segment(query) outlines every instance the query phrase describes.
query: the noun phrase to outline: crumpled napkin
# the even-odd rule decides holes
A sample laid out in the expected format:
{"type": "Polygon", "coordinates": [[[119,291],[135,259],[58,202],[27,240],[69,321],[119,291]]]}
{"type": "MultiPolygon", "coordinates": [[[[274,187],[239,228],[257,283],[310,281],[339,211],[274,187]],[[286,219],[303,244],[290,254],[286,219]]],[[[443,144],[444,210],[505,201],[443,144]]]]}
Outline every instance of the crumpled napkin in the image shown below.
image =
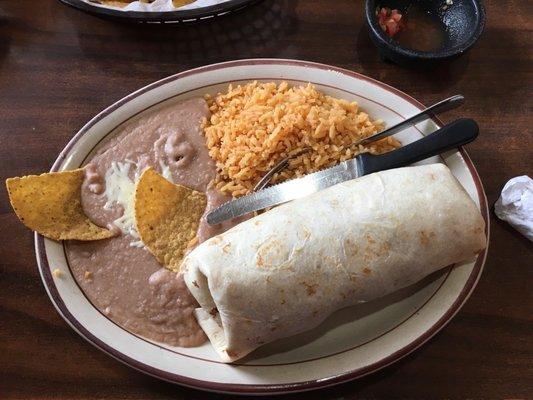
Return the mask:
{"type": "Polygon", "coordinates": [[[495,204],[495,213],[501,219],[506,221],[517,230],[525,236],[531,241],[533,241],[533,181],[529,176],[526,175],[513,178],[506,183],[503,189],[500,197],[495,204]]]}

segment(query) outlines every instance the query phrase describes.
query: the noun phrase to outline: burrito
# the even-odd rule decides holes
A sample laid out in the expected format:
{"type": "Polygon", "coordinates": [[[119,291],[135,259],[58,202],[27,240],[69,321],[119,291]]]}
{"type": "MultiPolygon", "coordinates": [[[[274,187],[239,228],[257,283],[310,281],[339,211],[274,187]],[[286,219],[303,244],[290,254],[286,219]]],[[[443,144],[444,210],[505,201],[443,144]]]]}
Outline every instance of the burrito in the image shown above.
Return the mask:
{"type": "Polygon", "coordinates": [[[486,247],[485,222],[475,204],[446,166],[435,164],[384,171],[341,183],[309,196],[280,206],[244,222],[198,246],[183,261],[182,268],[186,285],[199,304],[195,316],[223,361],[231,362],[245,356],[261,345],[314,328],[334,312],[345,307],[372,300],[413,284],[439,269],[473,257],[486,247]]]}

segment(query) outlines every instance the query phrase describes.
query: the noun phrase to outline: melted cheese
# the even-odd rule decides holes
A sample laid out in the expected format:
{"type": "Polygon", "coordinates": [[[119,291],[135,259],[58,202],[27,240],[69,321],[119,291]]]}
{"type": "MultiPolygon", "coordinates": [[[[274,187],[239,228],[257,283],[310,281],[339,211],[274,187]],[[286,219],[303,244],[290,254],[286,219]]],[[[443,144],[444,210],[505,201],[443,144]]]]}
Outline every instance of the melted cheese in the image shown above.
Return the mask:
{"type": "Polygon", "coordinates": [[[137,170],[134,175],[134,179],[130,179],[130,168],[134,164],[128,161],[123,163],[119,162],[113,162],[110,168],[106,171],[105,178],[105,194],[107,201],[103,208],[109,210],[115,204],[120,205],[124,211],[122,216],[114,220],[114,224],[124,233],[138,239],[139,236],[135,228],[134,206],[135,183],[138,178],[137,170]]]}
{"type": "Polygon", "coordinates": [[[170,170],[170,167],[167,165],[161,160],[159,162],[161,169],[162,172],[161,175],[170,182],[173,183],[175,183],[173,181],[172,174],[170,170]]]}
{"type": "MultiPolygon", "coordinates": [[[[110,210],[114,204],[120,205],[123,209],[123,215],[112,222],[120,229],[123,234],[127,234],[136,239],[129,244],[133,247],[144,247],[136,228],[135,223],[134,204],[135,186],[141,174],[137,167],[135,162],[127,159],[123,162],[113,162],[105,175],[105,195],[107,199],[103,209],[110,210]],[[133,179],[130,178],[130,171],[132,166],[134,166],[133,179]]],[[[159,163],[161,168],[162,174],[169,182],[173,183],[172,175],[169,166],[161,161],[159,163]]]]}

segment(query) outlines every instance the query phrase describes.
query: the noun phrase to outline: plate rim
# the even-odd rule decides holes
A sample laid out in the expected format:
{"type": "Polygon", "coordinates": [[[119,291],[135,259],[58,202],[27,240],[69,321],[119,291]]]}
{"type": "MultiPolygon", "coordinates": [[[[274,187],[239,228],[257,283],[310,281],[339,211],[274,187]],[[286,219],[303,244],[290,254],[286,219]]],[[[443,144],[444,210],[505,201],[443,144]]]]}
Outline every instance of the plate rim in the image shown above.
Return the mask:
{"type": "MultiPolygon", "coordinates": [[[[331,386],[360,378],[384,368],[413,352],[433,337],[454,317],[471,295],[481,276],[487,255],[490,236],[490,220],[488,210],[488,203],[480,177],[471,159],[465,149],[462,147],[458,149],[473,180],[479,201],[480,209],[486,224],[487,248],[478,255],[471,272],[459,294],[452,304],[436,322],[417,338],[395,352],[376,362],[351,371],[323,379],[277,384],[243,384],[206,381],[172,373],[147,365],[124,354],[105,343],[82,326],[67,308],[57,290],[51,274],[44,273],[50,269],[46,254],[44,237],[35,233],[35,250],[40,275],[48,295],[56,309],[65,321],[82,337],[96,347],[117,360],[137,370],[162,380],[201,390],[237,394],[278,394],[300,392],[331,386]]],[[[287,65],[329,70],[343,74],[353,78],[367,81],[393,93],[417,107],[424,108],[423,104],[405,93],[387,84],[354,71],[321,63],[299,60],[268,58],[256,58],[230,61],[203,66],[177,73],[147,85],[125,96],[106,108],[91,119],[71,138],[52,165],[51,172],[56,171],[72,148],[89,129],[102,119],[133,99],[166,83],[191,75],[230,67],[256,65],[287,65]]],[[[432,120],[439,126],[444,125],[439,118],[433,116],[432,120]]]]}
{"type": "Polygon", "coordinates": [[[134,22],[155,22],[166,23],[177,22],[191,22],[203,20],[207,20],[213,17],[217,17],[227,13],[232,12],[262,0],[228,0],[223,3],[192,9],[169,11],[125,11],[93,5],[81,0],[59,0],[61,3],[79,10],[99,17],[134,22]]]}

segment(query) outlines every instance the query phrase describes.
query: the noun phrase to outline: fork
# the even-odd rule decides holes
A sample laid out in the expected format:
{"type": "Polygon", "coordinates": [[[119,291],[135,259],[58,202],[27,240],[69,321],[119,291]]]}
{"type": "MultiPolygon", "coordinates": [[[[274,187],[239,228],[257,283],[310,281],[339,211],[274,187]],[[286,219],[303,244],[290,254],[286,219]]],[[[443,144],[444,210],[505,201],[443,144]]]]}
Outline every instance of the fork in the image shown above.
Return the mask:
{"type": "MultiPolygon", "coordinates": [[[[385,130],[354,143],[350,146],[355,146],[360,144],[364,145],[393,135],[407,128],[434,116],[434,115],[457,108],[464,103],[464,96],[460,95],[455,95],[436,103],[416,114],[385,130]]],[[[253,188],[254,192],[265,188],[269,183],[275,174],[283,170],[289,165],[289,161],[294,158],[311,151],[312,147],[306,147],[285,157],[269,170],[253,188]]]]}

